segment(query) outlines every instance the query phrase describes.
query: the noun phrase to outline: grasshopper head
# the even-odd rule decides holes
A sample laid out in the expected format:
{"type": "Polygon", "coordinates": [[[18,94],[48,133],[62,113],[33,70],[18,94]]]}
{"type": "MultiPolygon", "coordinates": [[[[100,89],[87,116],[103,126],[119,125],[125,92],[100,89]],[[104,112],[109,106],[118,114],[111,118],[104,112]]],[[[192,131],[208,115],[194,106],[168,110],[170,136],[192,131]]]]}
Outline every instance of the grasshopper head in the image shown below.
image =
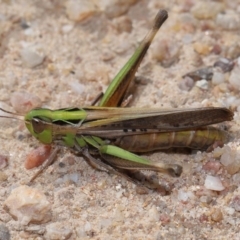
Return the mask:
{"type": "Polygon", "coordinates": [[[24,121],[25,119],[25,124],[30,133],[42,143],[45,144],[51,144],[53,140],[53,135],[51,114],[51,110],[42,108],[40,109],[34,109],[28,112],[25,116],[24,121]]]}

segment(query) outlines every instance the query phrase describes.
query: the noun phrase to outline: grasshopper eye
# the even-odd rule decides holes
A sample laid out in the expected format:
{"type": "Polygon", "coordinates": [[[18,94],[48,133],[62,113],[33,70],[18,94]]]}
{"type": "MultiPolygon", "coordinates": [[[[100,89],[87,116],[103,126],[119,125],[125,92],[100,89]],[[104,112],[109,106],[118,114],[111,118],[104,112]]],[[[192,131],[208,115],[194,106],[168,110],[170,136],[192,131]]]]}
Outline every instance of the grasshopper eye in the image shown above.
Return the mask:
{"type": "Polygon", "coordinates": [[[45,129],[45,124],[42,124],[44,123],[40,120],[36,118],[33,118],[31,122],[33,130],[36,134],[42,133],[46,128],[45,129]]]}

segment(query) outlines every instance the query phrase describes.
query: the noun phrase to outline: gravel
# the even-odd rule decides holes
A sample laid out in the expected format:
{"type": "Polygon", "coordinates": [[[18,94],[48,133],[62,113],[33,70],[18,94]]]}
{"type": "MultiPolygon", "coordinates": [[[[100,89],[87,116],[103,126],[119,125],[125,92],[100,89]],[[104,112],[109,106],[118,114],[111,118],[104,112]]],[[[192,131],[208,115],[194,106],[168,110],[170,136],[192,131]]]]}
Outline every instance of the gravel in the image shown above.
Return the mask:
{"type": "MultiPolygon", "coordinates": [[[[37,140],[33,139],[25,129],[24,122],[2,118],[0,133],[1,156],[0,219],[1,225],[0,232],[2,239],[61,239],[130,239],[213,239],[221,237],[235,239],[239,238],[240,206],[239,122],[240,118],[239,97],[240,56],[239,13],[238,0],[226,1],[161,1],[157,0],[141,1],[92,1],[73,0],[59,1],[20,1],[1,1],[0,6],[0,106],[13,112],[24,113],[34,107],[62,108],[88,106],[100,92],[104,91],[109,83],[129,58],[140,41],[147,32],[158,9],[165,8],[169,11],[169,18],[157,35],[137,74],[151,79],[144,86],[138,83],[131,107],[186,108],[193,107],[226,106],[235,111],[234,121],[220,124],[220,127],[230,134],[229,142],[222,148],[217,148],[213,152],[197,151],[172,151],[156,152],[146,155],[153,161],[165,161],[183,165],[183,175],[179,178],[173,178],[163,175],[146,172],[150,178],[160,182],[163,188],[153,191],[133,184],[118,176],[98,171],[89,167],[83,159],[74,155],[64,148],[59,154],[55,162],[29,186],[29,180],[34,174],[35,170],[25,170],[24,163],[29,153],[40,146],[37,140]],[[196,82],[182,77],[191,72],[207,68],[213,66],[213,77],[207,81],[201,76],[196,82]]],[[[1,112],[1,116],[10,114],[1,112]]]]}

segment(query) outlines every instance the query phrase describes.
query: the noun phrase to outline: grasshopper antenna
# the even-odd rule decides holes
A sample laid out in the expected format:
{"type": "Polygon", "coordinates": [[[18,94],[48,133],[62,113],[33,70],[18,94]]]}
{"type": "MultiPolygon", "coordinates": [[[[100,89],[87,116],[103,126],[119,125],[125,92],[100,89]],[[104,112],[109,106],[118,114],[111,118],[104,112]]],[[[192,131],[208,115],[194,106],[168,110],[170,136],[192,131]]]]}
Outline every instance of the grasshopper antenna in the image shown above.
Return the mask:
{"type": "Polygon", "coordinates": [[[0,118],[5,118],[19,120],[23,121],[24,119],[24,115],[16,113],[9,111],[6,110],[0,107],[0,112],[1,110],[4,114],[5,113],[10,115],[0,115],[0,118]]]}

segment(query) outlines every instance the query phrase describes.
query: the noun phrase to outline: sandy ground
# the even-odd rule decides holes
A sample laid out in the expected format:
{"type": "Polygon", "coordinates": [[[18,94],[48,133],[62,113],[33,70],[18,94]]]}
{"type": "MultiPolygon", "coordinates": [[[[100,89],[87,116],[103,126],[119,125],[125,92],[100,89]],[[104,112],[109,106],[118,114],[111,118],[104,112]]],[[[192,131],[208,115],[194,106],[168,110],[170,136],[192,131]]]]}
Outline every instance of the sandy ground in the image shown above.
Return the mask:
{"type": "MultiPolygon", "coordinates": [[[[128,6],[126,12],[119,17],[114,15],[118,0],[112,10],[105,10],[105,1],[100,1],[98,8],[88,12],[86,19],[75,19],[72,13],[67,11],[65,5],[69,6],[71,1],[1,1],[0,3],[0,35],[1,39],[0,52],[0,95],[1,107],[19,112],[25,112],[34,107],[40,106],[54,109],[58,108],[90,105],[99,92],[104,91],[111,80],[131,55],[138,44],[147,32],[154,17],[160,8],[169,10],[169,18],[157,35],[137,74],[151,79],[145,84],[138,87],[131,106],[148,107],[181,108],[216,106],[228,106],[237,112],[239,91],[228,82],[231,73],[226,73],[224,83],[216,84],[204,81],[199,84],[190,82],[191,90],[187,89],[188,82],[182,79],[182,75],[202,67],[211,66],[222,56],[234,60],[240,55],[239,42],[239,29],[224,29],[221,24],[216,24],[216,15],[223,12],[240,15],[239,0],[225,1],[210,1],[199,10],[194,10],[195,0],[176,1],[136,1],[136,5],[128,6]],[[29,52],[35,54],[32,59],[40,61],[34,67],[29,52]],[[218,4],[219,10],[210,4],[218,4]]],[[[27,183],[36,170],[25,170],[24,163],[28,153],[41,144],[32,138],[20,121],[1,119],[0,155],[7,157],[8,166],[1,168],[0,193],[0,222],[5,230],[0,231],[2,239],[8,239],[8,230],[12,239],[228,239],[239,239],[239,200],[240,192],[238,171],[229,173],[225,166],[216,164],[217,154],[193,151],[190,155],[186,152],[156,152],[147,156],[154,161],[163,160],[170,162],[177,162],[185,167],[181,178],[172,178],[153,173],[153,177],[158,178],[169,191],[154,191],[135,186],[121,177],[94,170],[80,157],[76,157],[66,150],[60,153],[57,161],[44,172],[30,187],[44,194],[48,202],[50,217],[35,223],[25,223],[22,218],[14,219],[5,208],[5,200],[11,195],[11,191],[27,183]],[[208,175],[217,176],[225,189],[221,191],[210,191],[203,186],[208,175]],[[214,167],[210,166],[209,162],[214,162],[214,167]]],[[[228,149],[237,155],[239,126],[236,117],[233,122],[224,124],[234,138],[228,143],[228,149]]]]}

